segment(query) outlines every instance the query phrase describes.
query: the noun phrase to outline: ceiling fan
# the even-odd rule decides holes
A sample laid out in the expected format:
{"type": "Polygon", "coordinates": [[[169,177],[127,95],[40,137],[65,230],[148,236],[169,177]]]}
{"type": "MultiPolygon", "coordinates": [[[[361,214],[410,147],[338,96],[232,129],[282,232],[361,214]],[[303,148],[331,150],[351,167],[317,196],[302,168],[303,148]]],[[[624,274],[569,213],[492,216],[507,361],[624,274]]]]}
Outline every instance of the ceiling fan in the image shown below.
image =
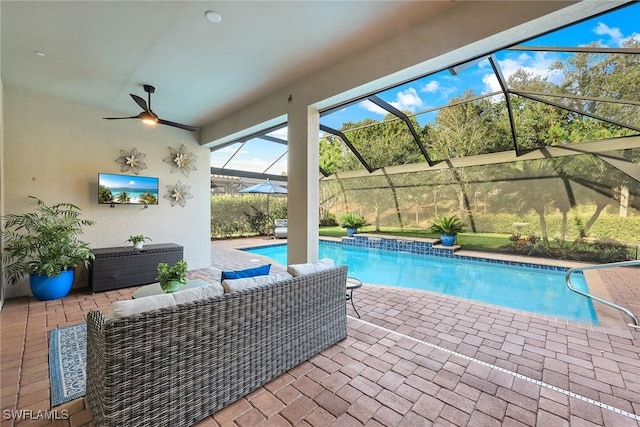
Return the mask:
{"type": "Polygon", "coordinates": [[[148,103],[141,97],[133,94],[129,94],[139,107],[141,107],[144,111],[137,115],[128,117],[109,117],[103,118],[107,120],[130,119],[139,119],[143,121],[143,123],[150,125],[161,124],[170,126],[190,131],[195,131],[199,128],[183,124],[162,119],[161,119],[155,114],[151,108],[151,94],[155,92],[155,87],[150,85],[143,85],[144,91],[148,93],[148,103]]]}

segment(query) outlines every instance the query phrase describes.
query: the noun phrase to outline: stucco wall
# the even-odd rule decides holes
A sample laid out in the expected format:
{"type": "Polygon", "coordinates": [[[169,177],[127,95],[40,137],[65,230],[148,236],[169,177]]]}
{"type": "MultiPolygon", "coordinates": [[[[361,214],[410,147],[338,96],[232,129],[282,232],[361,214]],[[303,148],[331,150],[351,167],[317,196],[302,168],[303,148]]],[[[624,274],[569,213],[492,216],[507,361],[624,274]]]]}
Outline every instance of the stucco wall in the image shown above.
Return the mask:
{"type": "MultiPolygon", "coordinates": [[[[3,107],[3,92],[4,88],[1,77],[0,80],[0,217],[4,216],[4,170],[5,172],[4,163],[4,130],[3,107]]],[[[5,287],[4,270],[0,264],[0,310],[4,304],[5,294],[5,287]]],[[[2,239],[0,236],[0,248],[2,245],[2,239]]]]}
{"type": "MultiPolygon", "coordinates": [[[[165,126],[146,127],[136,120],[108,121],[101,118],[120,114],[30,92],[8,86],[4,90],[4,158],[2,164],[4,186],[3,199],[6,213],[19,213],[31,208],[27,195],[33,195],[42,199],[48,204],[69,202],[81,207],[84,217],[95,220],[98,224],[87,229],[82,238],[96,248],[122,245],[131,234],[143,234],[152,238],[152,243],[174,242],[183,245],[189,269],[202,268],[210,265],[210,251],[209,150],[199,146],[194,135],[190,132],[165,126]],[[160,204],[146,208],[136,205],[111,207],[97,204],[98,172],[120,173],[120,166],[114,162],[121,149],[129,151],[134,147],[146,154],[147,169],[141,171],[140,175],[158,177],[160,184],[160,204]],[[170,166],[162,160],[169,155],[168,146],[178,149],[182,143],[197,156],[197,169],[187,177],[180,173],[170,173],[170,166]],[[193,197],[185,207],[171,207],[169,201],[163,198],[167,185],[175,185],[179,181],[190,186],[193,197]]],[[[7,297],[28,294],[28,285],[26,280],[5,288],[7,297]]],[[[75,286],[87,286],[87,273],[82,272],[75,286]]],[[[137,113],[136,106],[132,103],[132,115],[137,113]]]]}

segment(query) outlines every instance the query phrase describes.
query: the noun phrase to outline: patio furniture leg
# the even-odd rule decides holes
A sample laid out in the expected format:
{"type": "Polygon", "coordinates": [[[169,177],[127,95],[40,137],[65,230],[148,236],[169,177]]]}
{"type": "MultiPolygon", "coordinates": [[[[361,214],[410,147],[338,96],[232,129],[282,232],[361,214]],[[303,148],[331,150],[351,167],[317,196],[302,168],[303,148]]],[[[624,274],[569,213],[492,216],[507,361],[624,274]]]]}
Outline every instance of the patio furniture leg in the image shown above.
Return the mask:
{"type": "Polygon", "coordinates": [[[356,308],[355,307],[353,299],[353,289],[349,289],[350,293],[351,294],[347,295],[347,301],[348,299],[351,303],[353,308],[356,313],[358,318],[360,318],[360,316],[356,308]]]}

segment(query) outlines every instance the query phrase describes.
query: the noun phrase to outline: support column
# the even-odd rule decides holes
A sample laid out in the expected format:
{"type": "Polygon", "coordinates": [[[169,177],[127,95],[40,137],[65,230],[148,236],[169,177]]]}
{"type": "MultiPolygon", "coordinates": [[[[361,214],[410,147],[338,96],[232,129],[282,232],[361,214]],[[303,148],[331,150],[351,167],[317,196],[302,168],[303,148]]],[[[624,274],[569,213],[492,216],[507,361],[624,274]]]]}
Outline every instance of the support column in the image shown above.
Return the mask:
{"type": "Polygon", "coordinates": [[[289,104],[288,120],[288,264],[318,261],[319,203],[319,113],[317,109],[310,107],[296,107],[293,101],[289,104]]]}

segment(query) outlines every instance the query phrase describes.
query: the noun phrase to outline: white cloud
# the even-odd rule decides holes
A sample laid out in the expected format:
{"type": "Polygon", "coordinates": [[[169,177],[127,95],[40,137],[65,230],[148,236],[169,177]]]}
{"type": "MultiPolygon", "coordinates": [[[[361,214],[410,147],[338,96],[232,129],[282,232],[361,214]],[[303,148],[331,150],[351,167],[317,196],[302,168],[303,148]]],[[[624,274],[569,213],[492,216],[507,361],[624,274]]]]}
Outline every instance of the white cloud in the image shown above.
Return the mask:
{"type": "Polygon", "coordinates": [[[434,93],[439,90],[440,84],[437,80],[431,80],[423,86],[420,90],[421,92],[425,92],[434,93]]]}
{"type": "MultiPolygon", "coordinates": [[[[425,105],[414,87],[410,87],[405,90],[398,92],[394,101],[388,102],[395,108],[402,111],[406,111],[415,112],[417,108],[421,108],[425,105]]],[[[360,106],[375,114],[384,116],[389,112],[370,101],[366,100],[359,103],[360,106]]]]}
{"type": "Polygon", "coordinates": [[[406,90],[398,93],[395,102],[390,102],[393,106],[402,111],[409,110],[407,111],[415,112],[416,108],[420,108],[423,106],[423,102],[414,87],[410,87],[406,90]]]}
{"type": "Polygon", "coordinates": [[[624,38],[622,33],[619,28],[615,27],[612,28],[601,22],[600,21],[596,27],[593,30],[595,34],[602,36],[608,36],[611,40],[615,46],[620,46],[624,38]]]}
{"type": "MultiPolygon", "coordinates": [[[[444,86],[437,80],[432,80],[420,87],[420,92],[427,93],[432,93],[438,95],[437,99],[441,99],[447,101],[450,97],[450,96],[458,91],[457,87],[453,85],[444,86]]],[[[460,80],[455,78],[451,80],[453,81],[458,82],[460,80]]],[[[439,77],[447,80],[449,76],[439,77]]]]}
{"type": "MultiPolygon", "coordinates": [[[[274,159],[268,159],[262,158],[255,156],[251,156],[239,155],[233,158],[225,168],[257,172],[263,172],[273,163],[274,159]]],[[[274,173],[270,169],[269,173],[274,173]]]]}
{"type": "Polygon", "coordinates": [[[357,104],[361,107],[367,110],[376,114],[384,116],[384,115],[388,114],[388,112],[382,108],[368,100],[365,100],[357,104]]]}
{"type": "MultiPolygon", "coordinates": [[[[287,148],[275,143],[267,143],[263,142],[250,148],[246,145],[236,153],[240,144],[234,144],[211,152],[210,163],[212,167],[222,167],[225,163],[229,162],[225,167],[229,169],[235,169],[256,172],[263,172],[275,159],[275,155],[280,155],[281,151],[275,154],[273,152],[273,148],[269,144],[276,146],[283,151],[287,148]],[[235,156],[230,160],[231,155],[235,156]]],[[[282,168],[286,169],[286,154],[284,162],[280,162],[275,169],[270,169],[268,173],[280,174],[282,168]]],[[[281,136],[280,131],[278,136],[281,136]]]]}
{"type": "Polygon", "coordinates": [[[288,128],[286,125],[285,127],[278,129],[267,134],[269,136],[270,136],[281,139],[286,140],[288,139],[288,128]]]}
{"type": "MultiPolygon", "coordinates": [[[[514,58],[508,58],[498,62],[500,68],[505,79],[507,79],[519,69],[523,69],[528,72],[546,79],[551,82],[560,83],[562,79],[562,73],[558,70],[549,71],[549,67],[559,58],[556,54],[547,52],[536,52],[533,56],[527,53],[523,53],[514,58]]],[[[497,77],[492,73],[487,73],[481,78],[484,85],[483,93],[489,93],[501,90],[497,77]]]]}

